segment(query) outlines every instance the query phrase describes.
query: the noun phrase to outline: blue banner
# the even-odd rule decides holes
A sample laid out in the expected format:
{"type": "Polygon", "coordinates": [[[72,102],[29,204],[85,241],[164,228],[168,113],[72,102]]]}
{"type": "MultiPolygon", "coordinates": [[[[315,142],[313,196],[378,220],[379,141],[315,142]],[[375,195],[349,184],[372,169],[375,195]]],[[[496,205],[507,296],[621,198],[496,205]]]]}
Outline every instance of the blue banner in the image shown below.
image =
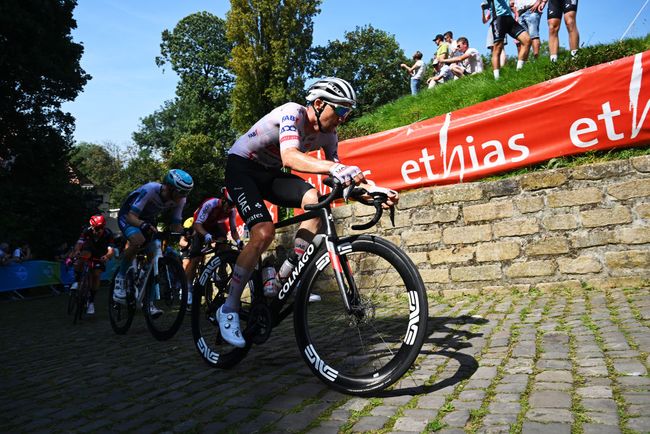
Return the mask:
{"type": "Polygon", "coordinates": [[[61,283],[61,264],[57,262],[31,260],[20,263],[15,263],[8,265],[0,266],[0,291],[9,291],[32,287],[53,285],[61,283]]]}
{"type": "MultiPolygon", "coordinates": [[[[0,292],[17,290],[34,287],[62,284],[70,285],[74,280],[74,271],[72,267],[66,267],[64,263],[49,261],[30,260],[20,263],[15,263],[8,265],[0,266],[0,292]]],[[[101,276],[101,280],[111,280],[119,262],[111,259],[106,265],[106,269],[101,276]]]]}

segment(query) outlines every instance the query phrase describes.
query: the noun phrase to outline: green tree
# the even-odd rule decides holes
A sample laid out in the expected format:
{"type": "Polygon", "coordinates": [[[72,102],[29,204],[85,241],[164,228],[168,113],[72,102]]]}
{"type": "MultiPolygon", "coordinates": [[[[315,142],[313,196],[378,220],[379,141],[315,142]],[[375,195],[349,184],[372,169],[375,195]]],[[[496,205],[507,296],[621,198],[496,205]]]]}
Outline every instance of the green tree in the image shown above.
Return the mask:
{"type": "Polygon", "coordinates": [[[234,137],[230,127],[229,100],[233,82],[233,78],[228,68],[231,46],[225,37],[225,21],[207,12],[200,12],[188,16],[179,21],[172,31],[166,30],[162,31],[161,55],[156,58],[157,65],[163,67],[168,64],[179,76],[175,99],[164,103],[161,109],[143,119],[141,127],[133,135],[134,141],[141,147],[161,151],[166,156],[180,137],[189,134],[199,134],[206,135],[217,141],[231,143],[234,137]]]}
{"type": "Polygon", "coordinates": [[[183,136],[177,142],[166,163],[168,168],[181,168],[189,173],[193,177],[195,185],[189,197],[185,210],[186,214],[192,212],[204,198],[218,195],[220,189],[224,184],[224,177],[226,153],[228,148],[222,146],[206,135],[197,134],[183,136]]]}
{"type": "Polygon", "coordinates": [[[292,100],[297,100],[303,92],[305,71],[308,65],[313,29],[313,18],[320,10],[321,0],[231,0],[231,8],[227,16],[227,37],[233,43],[231,67],[236,77],[235,86],[232,93],[232,109],[238,115],[232,118],[233,127],[240,132],[244,132],[256,121],[276,106],[292,100]]]}
{"type": "Polygon", "coordinates": [[[112,190],[121,178],[123,161],[119,150],[116,145],[109,143],[102,145],[84,142],[75,145],[70,152],[70,163],[73,169],[77,171],[87,178],[96,186],[106,190],[112,190]]]}
{"type": "Polygon", "coordinates": [[[133,140],[139,147],[155,150],[169,151],[172,147],[179,129],[177,120],[180,115],[180,111],[175,101],[171,100],[165,102],[161,108],[152,114],[145,117],[140,120],[141,124],[138,130],[131,135],[133,140]]]}
{"type": "Polygon", "coordinates": [[[111,206],[116,207],[120,207],[123,202],[132,191],[144,184],[150,182],[160,182],[166,172],[163,164],[160,160],[156,158],[151,150],[134,147],[130,147],[127,152],[129,155],[128,162],[112,192],[111,197],[111,206]]]}
{"type": "Polygon", "coordinates": [[[83,52],[83,46],[72,41],[71,30],[77,27],[72,14],[77,2],[72,0],[27,0],[19,1],[1,0],[0,5],[0,126],[0,203],[5,204],[0,220],[0,238],[12,241],[25,240],[31,243],[37,256],[48,257],[56,244],[78,235],[79,226],[87,217],[82,191],[78,185],[72,184],[67,157],[71,145],[74,120],[71,115],[61,110],[61,104],[76,97],[90,78],[81,67],[79,62],[83,52]]]}
{"type": "Polygon", "coordinates": [[[325,46],[313,48],[313,62],[308,70],[313,77],[334,76],[348,80],[355,89],[358,99],[358,110],[352,113],[358,116],[408,93],[409,89],[409,83],[400,69],[399,64],[409,61],[393,36],[370,25],[345,33],[343,41],[331,41],[325,46]]]}

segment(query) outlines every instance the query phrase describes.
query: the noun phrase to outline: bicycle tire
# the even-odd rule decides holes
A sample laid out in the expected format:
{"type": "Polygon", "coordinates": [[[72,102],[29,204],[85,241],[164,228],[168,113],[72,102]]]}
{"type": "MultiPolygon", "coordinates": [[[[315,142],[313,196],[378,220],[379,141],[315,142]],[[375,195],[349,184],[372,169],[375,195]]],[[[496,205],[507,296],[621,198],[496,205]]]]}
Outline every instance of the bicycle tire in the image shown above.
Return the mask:
{"type": "Polygon", "coordinates": [[[376,236],[361,235],[342,239],[339,248],[343,270],[351,270],[346,280],[348,287],[351,280],[357,288],[358,300],[350,305],[357,310],[357,314],[347,314],[340,291],[334,277],[327,251],[323,248],[317,255],[296,295],[294,319],[294,329],[298,345],[303,358],[314,374],[330,387],[349,394],[364,395],[387,388],[401,378],[412,365],[419,353],[426,336],[428,313],[426,289],[417,269],[405,253],[388,241],[376,236]],[[321,301],[309,303],[309,295],[312,290],[321,296],[321,301]]]}
{"type": "Polygon", "coordinates": [[[135,270],[131,267],[125,276],[127,297],[126,304],[119,303],[113,300],[113,296],[117,272],[111,281],[108,293],[108,302],[109,318],[111,326],[114,332],[121,335],[126,334],[132,323],[135,315],[136,305],[134,286],[134,278],[135,270]]]}
{"type": "Polygon", "coordinates": [[[143,305],[143,310],[147,326],[154,338],[160,341],[170,340],[180,328],[186,311],[188,291],[186,277],[180,261],[176,257],[164,256],[158,259],[158,275],[154,277],[152,273],[151,277],[158,286],[159,290],[157,293],[150,284],[144,294],[143,305]],[[160,315],[154,314],[150,309],[152,304],[161,311],[160,315]]]}
{"type": "Polygon", "coordinates": [[[85,271],[83,276],[77,292],[76,301],[74,311],[73,320],[73,324],[75,324],[82,320],[82,319],[88,298],[91,283],[90,280],[91,276],[89,272],[85,271]]]}
{"type": "MultiPolygon", "coordinates": [[[[215,255],[200,269],[193,287],[193,298],[191,314],[192,318],[192,331],[195,347],[205,362],[212,367],[225,369],[234,366],[246,356],[252,344],[251,340],[247,339],[246,347],[238,348],[227,344],[221,337],[218,323],[215,317],[216,310],[222,305],[227,295],[228,287],[238,255],[237,251],[228,250],[215,255]]],[[[251,285],[249,282],[248,295],[244,292],[240,314],[240,323],[242,330],[246,330],[248,309],[246,301],[250,301],[251,285]]]]}
{"type": "Polygon", "coordinates": [[[68,315],[72,315],[73,312],[75,312],[75,308],[77,300],[77,290],[73,289],[70,289],[68,294],[67,313],[68,315]]]}

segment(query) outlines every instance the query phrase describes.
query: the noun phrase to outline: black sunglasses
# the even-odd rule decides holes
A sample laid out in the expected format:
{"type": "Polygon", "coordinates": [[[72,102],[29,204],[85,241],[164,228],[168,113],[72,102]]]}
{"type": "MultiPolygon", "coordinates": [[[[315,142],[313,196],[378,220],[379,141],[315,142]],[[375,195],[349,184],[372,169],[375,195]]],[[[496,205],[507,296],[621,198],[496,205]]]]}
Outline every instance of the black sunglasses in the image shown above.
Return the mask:
{"type": "Polygon", "coordinates": [[[333,109],[336,115],[341,118],[345,118],[349,115],[352,110],[352,108],[351,107],[334,104],[335,103],[326,102],[325,105],[330,105],[333,109]]]}

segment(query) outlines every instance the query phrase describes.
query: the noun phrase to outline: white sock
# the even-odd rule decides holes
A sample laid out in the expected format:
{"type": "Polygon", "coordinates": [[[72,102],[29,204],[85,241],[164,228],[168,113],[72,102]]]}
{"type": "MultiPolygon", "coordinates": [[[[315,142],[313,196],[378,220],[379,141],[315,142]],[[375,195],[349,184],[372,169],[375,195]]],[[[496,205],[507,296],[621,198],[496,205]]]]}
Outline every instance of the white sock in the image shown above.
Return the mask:
{"type": "Polygon", "coordinates": [[[525,61],[520,59],[517,61],[517,65],[516,69],[519,70],[522,68],[525,62],[525,61]]]}
{"type": "Polygon", "coordinates": [[[493,72],[495,80],[498,80],[500,75],[500,70],[498,69],[494,69],[493,72]]]}
{"type": "Polygon", "coordinates": [[[575,57],[578,51],[576,48],[575,50],[571,50],[571,52],[570,52],[572,57],[575,57]]]}
{"type": "Polygon", "coordinates": [[[229,294],[223,306],[223,313],[238,312],[241,304],[240,301],[244,287],[248,282],[253,270],[248,270],[235,264],[229,288],[229,294]]]}
{"type": "Polygon", "coordinates": [[[550,57],[551,62],[556,62],[557,60],[557,56],[558,58],[557,54],[551,54],[550,57]]]}

